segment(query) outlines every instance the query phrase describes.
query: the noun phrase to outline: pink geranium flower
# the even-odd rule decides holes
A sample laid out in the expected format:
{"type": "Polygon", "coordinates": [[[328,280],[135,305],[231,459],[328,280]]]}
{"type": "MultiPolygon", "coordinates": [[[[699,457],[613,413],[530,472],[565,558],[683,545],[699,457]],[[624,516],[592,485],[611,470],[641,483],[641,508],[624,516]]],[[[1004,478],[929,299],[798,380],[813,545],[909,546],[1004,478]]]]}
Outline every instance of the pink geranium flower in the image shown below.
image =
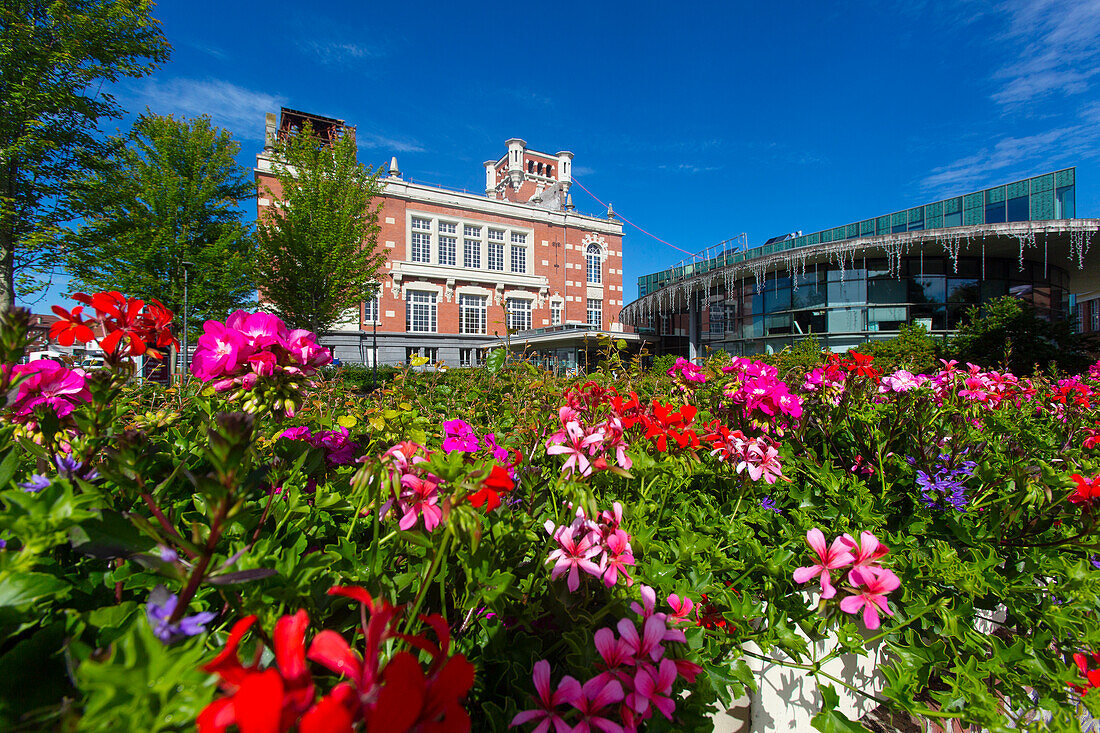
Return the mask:
{"type": "Polygon", "coordinates": [[[204,334],[199,337],[192,364],[192,372],[203,381],[208,381],[236,371],[252,352],[245,337],[235,329],[227,327],[219,321],[208,320],[203,324],[204,334]]]}
{"type": "Polygon", "coordinates": [[[862,611],[864,623],[867,629],[874,630],[880,626],[879,610],[892,617],[893,613],[884,595],[900,587],[900,579],[891,571],[884,568],[866,568],[858,576],[857,588],[858,593],[844,598],[840,604],[841,610],[852,615],[862,611]]]}
{"type": "Polygon", "coordinates": [[[793,577],[796,583],[804,583],[820,575],[820,581],[822,592],[822,598],[827,599],[834,597],[837,589],[831,584],[830,570],[846,567],[854,562],[854,556],[846,550],[844,541],[839,537],[834,540],[831,546],[827,550],[823,533],[815,527],[807,532],[807,542],[816,554],[818,559],[817,563],[811,566],[798,568],[794,572],[793,577]]]}
{"type": "Polygon", "coordinates": [[[564,430],[552,436],[548,442],[547,455],[567,455],[568,458],[562,468],[563,472],[576,472],[583,476],[589,476],[592,472],[591,462],[586,454],[588,447],[603,441],[603,434],[601,430],[597,429],[590,434],[585,432],[578,422],[572,421],[564,425],[564,430]]]}
{"type": "Polygon", "coordinates": [[[460,418],[443,422],[445,435],[442,446],[444,452],[448,454],[456,450],[464,452],[476,452],[479,447],[479,441],[471,426],[460,418]]]}
{"type": "Polygon", "coordinates": [[[635,675],[634,684],[633,705],[635,712],[642,714],[646,712],[651,704],[659,710],[670,721],[675,708],[675,703],[671,698],[672,687],[677,675],[677,669],[675,663],[669,659],[663,659],[657,669],[647,666],[640,669],[635,675]]]}
{"type": "Polygon", "coordinates": [[[441,522],[442,511],[438,504],[437,482],[428,477],[423,477],[412,474],[406,474],[401,477],[401,485],[403,489],[399,503],[404,513],[398,525],[401,530],[408,530],[415,526],[418,516],[422,516],[426,530],[430,532],[441,522]]]}
{"type": "Polygon", "coordinates": [[[880,568],[877,561],[889,552],[888,548],[880,542],[874,534],[868,531],[862,531],[858,543],[848,532],[841,536],[840,541],[854,555],[854,565],[849,574],[849,581],[854,585],[858,585],[861,571],[880,568]]]}
{"type": "Polygon", "coordinates": [[[694,608],[694,602],[685,595],[682,599],[676,594],[670,594],[666,600],[669,605],[673,609],[673,613],[669,616],[671,623],[678,623],[692,618],[691,614],[694,608]]]}
{"type": "Polygon", "coordinates": [[[13,377],[26,377],[18,386],[12,408],[15,415],[21,417],[29,415],[38,405],[46,405],[59,417],[64,417],[70,414],[79,403],[90,402],[91,394],[85,383],[85,371],[78,369],[69,369],[54,361],[46,359],[39,359],[24,365],[16,365],[12,371],[13,377]]]}
{"type": "Polygon", "coordinates": [[[570,592],[576,591],[579,586],[579,571],[582,570],[596,577],[600,577],[604,570],[590,559],[601,553],[601,547],[593,544],[587,535],[577,540],[568,527],[560,527],[555,530],[553,522],[548,520],[545,526],[558,543],[559,548],[548,555],[547,562],[555,561],[555,565],[550,576],[555,580],[568,573],[567,586],[570,592]]]}
{"type": "Polygon", "coordinates": [[[626,565],[636,565],[629,541],[629,536],[624,530],[616,530],[604,539],[606,554],[604,563],[605,567],[603,578],[605,583],[608,587],[615,585],[620,573],[625,578],[627,587],[632,585],[633,581],[626,569],[626,565]]]}
{"type": "Polygon", "coordinates": [[[552,724],[556,733],[568,733],[570,727],[557,711],[558,706],[565,704],[573,704],[583,694],[579,682],[570,676],[563,677],[556,691],[551,692],[550,673],[550,663],[544,659],[534,664],[532,675],[536,691],[536,708],[518,713],[511,722],[509,727],[514,727],[528,722],[540,721],[532,733],[547,733],[552,724]]]}
{"type": "Polygon", "coordinates": [[[590,733],[594,729],[610,733],[622,733],[622,727],[602,714],[603,709],[624,699],[624,694],[621,684],[617,681],[610,681],[600,674],[584,683],[582,693],[571,705],[580,712],[580,718],[571,733],[590,733]]]}

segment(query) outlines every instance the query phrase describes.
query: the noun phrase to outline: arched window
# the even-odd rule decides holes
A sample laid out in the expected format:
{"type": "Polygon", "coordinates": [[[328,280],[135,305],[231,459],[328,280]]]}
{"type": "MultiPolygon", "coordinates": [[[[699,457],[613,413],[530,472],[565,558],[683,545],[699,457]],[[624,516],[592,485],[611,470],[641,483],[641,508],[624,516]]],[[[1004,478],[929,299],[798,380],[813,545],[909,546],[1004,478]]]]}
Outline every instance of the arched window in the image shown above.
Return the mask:
{"type": "Polygon", "coordinates": [[[601,275],[601,250],[599,245],[593,243],[588,246],[586,250],[586,260],[587,282],[591,284],[599,284],[602,282],[601,275]]]}

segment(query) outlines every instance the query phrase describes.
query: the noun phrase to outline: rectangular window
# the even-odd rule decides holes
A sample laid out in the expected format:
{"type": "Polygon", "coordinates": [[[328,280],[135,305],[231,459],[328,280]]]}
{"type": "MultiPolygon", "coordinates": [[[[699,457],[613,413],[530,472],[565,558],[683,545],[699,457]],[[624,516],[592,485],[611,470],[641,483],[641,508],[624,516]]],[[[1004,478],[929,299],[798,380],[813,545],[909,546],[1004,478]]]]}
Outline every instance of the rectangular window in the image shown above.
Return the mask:
{"type": "Polygon", "coordinates": [[[426,232],[415,231],[411,233],[410,244],[410,260],[414,262],[430,263],[430,243],[431,235],[426,232]]]}
{"type": "Polygon", "coordinates": [[[559,301],[553,301],[551,304],[551,325],[557,326],[562,324],[562,303],[559,301]]]}
{"type": "Polygon", "coordinates": [[[488,242],[487,248],[488,270],[504,271],[504,245],[501,243],[488,242]]]}
{"type": "Polygon", "coordinates": [[[523,331],[531,329],[531,301],[526,299],[508,298],[506,302],[508,318],[507,319],[507,326],[510,331],[523,331]]]}
{"type": "Polygon", "coordinates": [[[406,363],[410,363],[413,357],[423,357],[428,359],[430,364],[438,361],[438,347],[406,347],[406,363]]]}
{"type": "Polygon", "coordinates": [[[411,221],[411,226],[413,229],[417,229],[425,231],[431,231],[431,220],[415,217],[413,217],[411,221]]]}
{"type": "Polygon", "coordinates": [[[466,239],[464,241],[463,266],[467,268],[476,269],[480,269],[480,250],[481,244],[478,240],[466,239]]]}
{"type": "Polygon", "coordinates": [[[380,307],[380,295],[375,295],[375,297],[364,302],[364,322],[368,323],[377,322],[379,319],[380,307]]]}
{"type": "Polygon", "coordinates": [[[444,265],[449,265],[454,266],[456,263],[456,240],[454,236],[439,236],[439,264],[444,265]]]}
{"type": "Polygon", "coordinates": [[[452,235],[456,233],[456,225],[455,223],[439,221],[438,226],[438,230],[440,234],[450,234],[452,235]]]}
{"type": "Polygon", "coordinates": [[[1075,217],[1075,187],[1073,185],[1060,187],[1056,190],[1055,203],[1055,219],[1071,219],[1075,217]]]}
{"type": "Polygon", "coordinates": [[[598,249],[593,246],[587,253],[586,256],[587,282],[591,284],[601,284],[601,261],[598,249]]]}
{"type": "Polygon", "coordinates": [[[433,333],[437,331],[437,320],[436,297],[435,293],[409,290],[406,297],[406,332],[433,333]]]}
{"type": "Polygon", "coordinates": [[[464,237],[480,238],[481,226],[464,225],[464,237]]]}
{"type": "Polygon", "coordinates": [[[467,334],[486,334],[486,314],[487,310],[486,297],[482,296],[462,294],[459,299],[460,313],[460,333],[467,334]]]}
{"type": "Polygon", "coordinates": [[[492,241],[504,241],[504,231],[498,230],[489,229],[487,233],[488,239],[492,241]]]}
{"type": "Polygon", "coordinates": [[[528,258],[526,256],[527,252],[526,247],[513,245],[511,249],[511,272],[516,273],[526,273],[527,267],[526,263],[528,258]]]}
{"type": "Polygon", "coordinates": [[[482,348],[462,348],[460,351],[460,366],[467,367],[483,366],[486,353],[486,349],[482,348]]]}
{"type": "Polygon", "coordinates": [[[597,299],[587,299],[587,325],[599,328],[602,326],[602,301],[597,299]]]}
{"type": "Polygon", "coordinates": [[[511,242],[515,244],[526,244],[526,239],[527,235],[525,233],[521,233],[513,232],[511,235],[511,242]]]}
{"type": "Polygon", "coordinates": [[[962,211],[950,213],[944,215],[943,222],[944,227],[951,227],[962,226],[962,211]]]}

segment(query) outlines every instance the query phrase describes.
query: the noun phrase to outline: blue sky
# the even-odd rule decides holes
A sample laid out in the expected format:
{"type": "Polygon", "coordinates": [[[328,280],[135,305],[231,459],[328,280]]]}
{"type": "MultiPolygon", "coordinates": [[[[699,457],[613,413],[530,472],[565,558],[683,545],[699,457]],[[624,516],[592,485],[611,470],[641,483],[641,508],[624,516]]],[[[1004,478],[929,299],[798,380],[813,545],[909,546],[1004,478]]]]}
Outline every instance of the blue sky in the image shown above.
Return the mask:
{"type": "MultiPolygon", "coordinates": [[[[1077,216],[1100,216],[1100,0],[1011,0],[1007,2],[816,3],[351,3],[164,1],[155,11],[173,48],[172,59],[151,77],[118,85],[115,92],[128,110],[211,116],[241,141],[241,163],[251,166],[262,145],[264,114],[284,106],[341,118],[357,126],[362,161],[378,165],[396,154],[403,174],[415,180],[481,192],[484,185],[483,161],[503,155],[505,139],[522,136],[537,151],[573,150],[575,178],[628,220],[687,251],[695,251],[745,232],[751,245],[796,229],[811,232],[1068,165],[1077,165],[1077,216]]],[[[627,226],[624,246],[626,299],[636,294],[636,277],[674,264],[683,254],[627,226]]],[[[581,211],[599,213],[601,206],[574,186],[574,201],[581,211]]],[[[35,309],[61,300],[59,284],[35,309]]]]}

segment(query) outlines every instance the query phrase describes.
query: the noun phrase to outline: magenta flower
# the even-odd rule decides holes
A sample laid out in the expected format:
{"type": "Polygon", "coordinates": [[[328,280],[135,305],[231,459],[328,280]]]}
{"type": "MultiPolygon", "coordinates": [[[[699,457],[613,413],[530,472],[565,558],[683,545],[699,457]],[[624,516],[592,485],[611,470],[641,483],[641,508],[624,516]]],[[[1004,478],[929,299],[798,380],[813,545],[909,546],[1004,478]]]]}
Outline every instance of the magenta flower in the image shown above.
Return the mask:
{"type": "Polygon", "coordinates": [[[651,704],[659,710],[670,721],[675,708],[675,703],[671,698],[672,687],[677,675],[676,663],[669,659],[662,659],[659,668],[655,669],[648,665],[639,669],[634,678],[633,708],[638,714],[644,714],[651,704]]]}
{"type": "Polygon", "coordinates": [[[602,442],[603,438],[602,430],[598,429],[588,435],[578,422],[572,421],[565,425],[564,430],[560,431],[549,439],[547,446],[547,455],[569,455],[562,470],[571,473],[576,472],[586,477],[592,473],[591,463],[586,454],[586,450],[591,446],[602,442]]]}
{"type": "Polygon", "coordinates": [[[900,579],[891,571],[884,568],[867,568],[859,573],[856,584],[858,593],[844,598],[840,604],[841,610],[852,615],[862,610],[864,623],[867,629],[874,630],[880,626],[879,610],[888,615],[894,615],[884,595],[900,587],[900,579]]]}
{"type": "Polygon", "coordinates": [[[701,383],[707,382],[707,377],[702,371],[701,367],[682,357],[678,357],[674,365],[666,372],[670,376],[676,376],[678,375],[686,381],[701,383]]]}
{"type": "Polygon", "coordinates": [[[284,344],[289,334],[285,325],[277,316],[268,313],[258,312],[249,314],[237,309],[226,321],[227,326],[238,331],[247,341],[250,346],[258,348],[284,344]]]}
{"type": "Polygon", "coordinates": [[[627,586],[631,586],[634,582],[626,570],[626,565],[636,565],[629,542],[629,536],[624,530],[616,530],[604,539],[604,543],[606,554],[604,562],[605,569],[603,576],[605,584],[609,587],[616,584],[620,572],[625,577],[627,586]]]}
{"type": "Polygon", "coordinates": [[[868,531],[862,531],[858,543],[848,532],[841,536],[840,540],[843,544],[854,555],[854,566],[849,572],[849,581],[854,585],[859,585],[860,571],[880,568],[877,561],[889,552],[888,548],[880,542],[874,534],[868,531]]]}
{"type": "Polygon", "coordinates": [[[316,337],[313,332],[302,329],[297,329],[290,332],[282,345],[291,354],[296,358],[298,362],[309,367],[316,368],[329,364],[332,360],[331,350],[321,346],[316,341],[316,337]]]}
{"type": "Polygon", "coordinates": [[[12,371],[13,378],[26,377],[18,385],[15,398],[11,406],[15,415],[19,417],[30,415],[33,410],[40,405],[46,405],[59,417],[65,417],[73,411],[78,403],[91,402],[91,394],[85,383],[85,374],[83,370],[66,368],[56,361],[45,359],[39,359],[24,365],[16,365],[12,371]]]}
{"type": "Polygon", "coordinates": [[[580,718],[571,733],[590,733],[594,728],[607,733],[623,733],[623,727],[601,714],[603,709],[624,699],[624,694],[621,684],[617,681],[608,679],[601,674],[585,682],[580,696],[570,704],[580,712],[580,718]]]}
{"type": "Polygon", "coordinates": [[[499,445],[496,441],[494,433],[488,433],[483,438],[487,450],[491,450],[493,456],[496,461],[503,464],[509,462],[509,452],[507,448],[499,445]]]}
{"type": "Polygon", "coordinates": [[[479,447],[479,441],[471,426],[461,419],[455,419],[444,422],[445,437],[442,446],[444,452],[448,454],[456,450],[464,452],[476,452],[479,447]]]}
{"type": "Polygon", "coordinates": [[[579,682],[570,676],[565,676],[558,685],[558,689],[552,693],[550,687],[550,663],[543,659],[534,664],[532,675],[536,691],[537,708],[518,713],[511,722],[509,727],[514,727],[529,722],[540,721],[532,733],[546,733],[552,724],[556,733],[568,733],[570,727],[557,711],[558,706],[565,704],[572,704],[583,694],[579,682]]]}
{"type": "Polygon", "coordinates": [[[203,381],[208,381],[237,371],[253,351],[245,337],[236,330],[214,320],[208,320],[203,324],[204,334],[199,337],[191,368],[194,375],[203,381]]]}
{"type": "Polygon", "coordinates": [[[819,529],[815,528],[807,532],[807,541],[818,557],[818,564],[806,567],[801,567],[795,570],[793,576],[796,583],[804,583],[819,575],[822,592],[822,598],[827,599],[834,597],[837,589],[831,584],[830,570],[846,567],[854,562],[854,556],[845,549],[845,542],[839,537],[835,539],[830,547],[826,549],[824,535],[819,529]]]}
{"type": "Polygon", "coordinates": [[[632,666],[636,663],[630,646],[624,639],[616,637],[612,629],[605,627],[597,631],[594,636],[595,646],[608,669],[625,666],[632,666]]]}
{"type": "Polygon", "coordinates": [[[441,522],[442,510],[438,505],[437,481],[429,480],[435,477],[423,477],[412,474],[406,474],[401,477],[401,485],[403,489],[399,503],[404,513],[398,525],[401,530],[408,530],[415,526],[418,516],[422,516],[426,530],[430,532],[441,522]]]}
{"type": "Polygon", "coordinates": [[[587,535],[577,540],[567,526],[555,529],[552,521],[547,520],[545,527],[559,544],[559,548],[550,553],[546,562],[556,561],[550,577],[555,580],[568,572],[567,588],[572,593],[579,587],[579,570],[583,570],[593,576],[600,577],[604,570],[590,559],[601,553],[601,547],[593,544],[587,535]]]}
{"type": "Polygon", "coordinates": [[[693,601],[686,596],[681,599],[677,594],[670,594],[666,600],[669,605],[673,609],[673,613],[668,616],[672,623],[678,623],[681,621],[691,619],[691,615],[695,605],[693,601]]]}
{"type": "MultiPolygon", "coordinates": [[[[621,619],[617,626],[621,637],[636,658],[648,657],[655,662],[662,657],[665,651],[662,644],[668,631],[663,614],[656,614],[645,619],[643,631],[640,637],[633,622],[628,619],[621,619]]],[[[680,631],[680,641],[685,639],[680,631]]]]}

